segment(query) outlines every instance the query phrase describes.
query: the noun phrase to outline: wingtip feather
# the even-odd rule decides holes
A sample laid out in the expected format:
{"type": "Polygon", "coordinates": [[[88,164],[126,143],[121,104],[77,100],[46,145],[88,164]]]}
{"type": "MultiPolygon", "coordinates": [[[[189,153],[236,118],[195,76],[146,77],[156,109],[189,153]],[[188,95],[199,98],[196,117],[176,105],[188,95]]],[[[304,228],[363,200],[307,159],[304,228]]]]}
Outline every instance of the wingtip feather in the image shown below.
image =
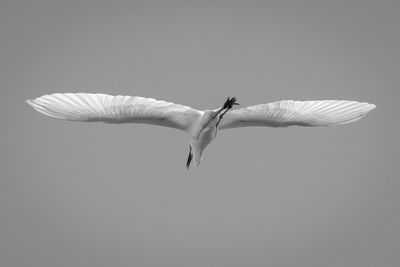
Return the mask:
{"type": "Polygon", "coordinates": [[[369,104],[369,111],[375,109],[376,107],[376,105],[374,104],[367,103],[369,104]]]}
{"type": "Polygon", "coordinates": [[[33,105],[32,101],[34,100],[32,99],[28,99],[24,101],[26,102],[24,103],[26,103],[31,106],[33,105]]]}
{"type": "Polygon", "coordinates": [[[37,110],[37,104],[35,103],[35,99],[29,99],[25,100],[25,102],[26,103],[30,106],[36,110],[37,110]]]}

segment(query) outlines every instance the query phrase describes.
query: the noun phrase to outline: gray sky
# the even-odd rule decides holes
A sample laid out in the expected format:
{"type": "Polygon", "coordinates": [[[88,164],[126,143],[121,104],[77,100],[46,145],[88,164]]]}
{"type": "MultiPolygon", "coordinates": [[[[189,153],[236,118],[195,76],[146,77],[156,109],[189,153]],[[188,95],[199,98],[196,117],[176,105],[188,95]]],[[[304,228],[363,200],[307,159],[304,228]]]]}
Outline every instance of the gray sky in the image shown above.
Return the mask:
{"type": "Polygon", "coordinates": [[[54,1],[5,1],[0,2],[0,116],[1,120],[0,185],[0,265],[21,267],[118,266],[308,266],[400,266],[400,236],[399,123],[398,113],[400,54],[400,1],[54,1]],[[89,124],[61,121],[42,116],[23,103],[27,99],[55,92],[92,92],[150,97],[188,105],[198,109],[217,108],[229,96],[236,96],[243,106],[288,99],[302,100],[341,99],[364,101],[376,104],[376,109],[356,123],[332,128],[244,128],[222,131],[207,149],[199,168],[185,169],[189,141],[183,132],[157,126],[89,124]]]}

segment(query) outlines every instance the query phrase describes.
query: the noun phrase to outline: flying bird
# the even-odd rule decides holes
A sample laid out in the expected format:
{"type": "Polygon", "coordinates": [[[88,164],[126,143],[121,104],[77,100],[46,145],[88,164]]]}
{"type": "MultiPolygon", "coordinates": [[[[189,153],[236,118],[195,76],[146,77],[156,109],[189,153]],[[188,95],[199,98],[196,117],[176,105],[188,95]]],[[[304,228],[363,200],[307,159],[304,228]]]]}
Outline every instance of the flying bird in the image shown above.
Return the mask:
{"type": "Polygon", "coordinates": [[[376,105],[362,102],[342,100],[304,101],[285,100],[266,104],[261,104],[233,110],[233,105],[238,105],[236,97],[228,97],[222,106],[216,109],[202,111],[186,106],[164,101],[136,96],[113,96],[105,94],[75,93],[56,93],[25,101],[39,112],[45,115],[59,119],[84,122],[127,123],[144,123],[170,127],[184,131],[189,135],[189,153],[186,164],[188,169],[192,160],[198,166],[202,158],[203,151],[216,137],[218,130],[240,127],[251,126],[283,127],[294,126],[325,126],[345,124],[359,120],[375,107],[376,105]]]}

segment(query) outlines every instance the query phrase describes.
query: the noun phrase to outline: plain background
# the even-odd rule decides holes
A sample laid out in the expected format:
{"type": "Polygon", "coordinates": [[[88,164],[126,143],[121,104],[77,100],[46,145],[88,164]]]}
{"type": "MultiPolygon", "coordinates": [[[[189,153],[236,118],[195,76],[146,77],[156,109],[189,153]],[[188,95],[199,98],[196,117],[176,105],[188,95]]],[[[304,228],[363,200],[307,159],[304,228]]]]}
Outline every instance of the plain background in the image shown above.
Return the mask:
{"type": "Polygon", "coordinates": [[[399,82],[400,72],[400,1],[98,1],[25,1],[3,0],[0,4],[0,116],[1,120],[0,237],[0,266],[66,266],[308,266],[399,266],[400,262],[399,82]],[[146,125],[116,125],[75,123],[44,117],[33,110],[23,101],[54,92],[91,92],[151,97],[188,105],[200,109],[215,109],[229,96],[236,96],[243,106],[288,99],[302,100],[341,99],[364,101],[376,104],[377,108],[357,123],[337,127],[305,128],[244,128],[219,132],[216,140],[205,152],[202,164],[187,171],[185,166],[188,150],[188,139],[184,133],[172,129],[146,125]]]}

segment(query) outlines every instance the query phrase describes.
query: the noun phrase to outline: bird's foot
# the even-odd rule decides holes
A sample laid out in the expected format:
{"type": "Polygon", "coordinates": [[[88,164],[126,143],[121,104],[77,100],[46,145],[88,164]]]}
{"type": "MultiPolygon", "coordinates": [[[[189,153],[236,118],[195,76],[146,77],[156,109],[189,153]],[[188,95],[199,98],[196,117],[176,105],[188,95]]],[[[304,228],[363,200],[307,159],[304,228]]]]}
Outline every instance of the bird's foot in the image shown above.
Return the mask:
{"type": "Polygon", "coordinates": [[[236,97],[229,98],[229,96],[223,106],[223,110],[224,110],[220,115],[219,113],[219,118],[217,122],[216,126],[218,129],[219,124],[224,116],[233,106],[234,105],[239,105],[239,103],[236,103],[236,97]]]}
{"type": "Polygon", "coordinates": [[[228,109],[228,110],[232,108],[234,104],[235,105],[239,105],[240,104],[235,101],[237,100],[236,97],[232,97],[231,99],[229,96],[223,106],[224,109],[228,109]]]}

